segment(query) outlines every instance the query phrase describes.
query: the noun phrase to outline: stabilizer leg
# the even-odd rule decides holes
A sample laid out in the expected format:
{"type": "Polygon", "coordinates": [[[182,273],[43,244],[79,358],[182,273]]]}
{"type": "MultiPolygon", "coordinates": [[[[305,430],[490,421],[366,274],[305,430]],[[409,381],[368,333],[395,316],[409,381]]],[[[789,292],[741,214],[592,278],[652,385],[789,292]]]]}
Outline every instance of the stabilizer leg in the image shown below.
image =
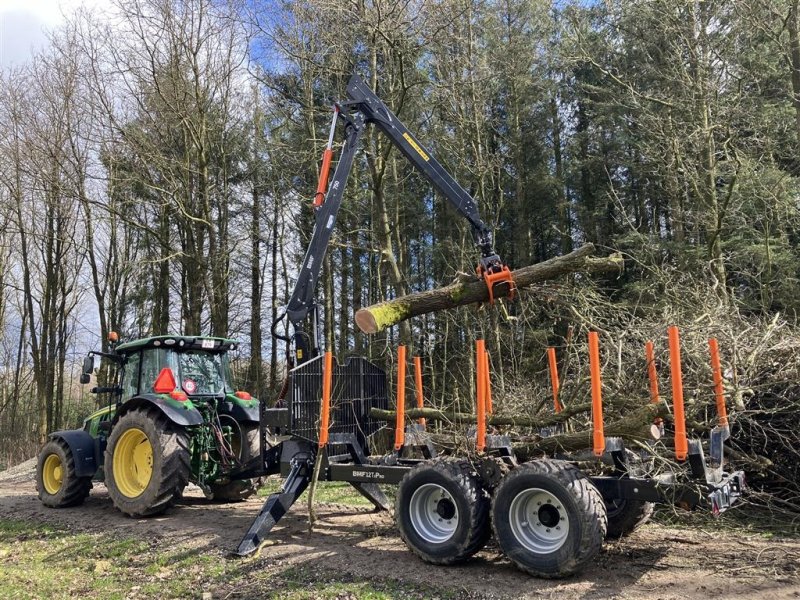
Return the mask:
{"type": "Polygon", "coordinates": [[[312,472],[311,462],[306,458],[296,458],[291,461],[291,468],[280,491],[270,495],[265,502],[260,512],[241,541],[235,553],[241,557],[253,553],[261,543],[263,539],[275,525],[288,511],[294,503],[308,486],[312,472]]]}
{"type": "Polygon", "coordinates": [[[367,483],[351,482],[351,484],[361,495],[367,499],[379,510],[389,510],[392,504],[377,484],[371,483],[367,483]]]}

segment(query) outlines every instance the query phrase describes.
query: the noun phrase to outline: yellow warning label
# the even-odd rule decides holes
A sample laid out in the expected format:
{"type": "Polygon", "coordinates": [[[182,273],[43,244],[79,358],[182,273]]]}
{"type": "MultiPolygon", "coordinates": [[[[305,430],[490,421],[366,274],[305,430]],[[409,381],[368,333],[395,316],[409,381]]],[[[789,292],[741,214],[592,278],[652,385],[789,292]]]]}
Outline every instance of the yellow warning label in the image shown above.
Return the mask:
{"type": "Polygon", "coordinates": [[[429,157],[422,149],[407,131],[403,135],[403,137],[409,144],[421,157],[425,162],[429,161],[429,157]]]}

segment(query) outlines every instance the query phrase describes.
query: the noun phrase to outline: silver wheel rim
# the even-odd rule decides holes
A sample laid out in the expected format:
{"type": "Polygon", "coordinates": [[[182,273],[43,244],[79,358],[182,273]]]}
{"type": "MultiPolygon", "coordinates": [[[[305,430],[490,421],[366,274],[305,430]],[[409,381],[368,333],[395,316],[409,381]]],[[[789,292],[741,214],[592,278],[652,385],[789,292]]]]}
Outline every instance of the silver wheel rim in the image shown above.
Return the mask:
{"type": "Polygon", "coordinates": [[[430,483],[421,486],[413,493],[409,505],[409,516],[411,524],[417,534],[428,543],[443,543],[447,541],[454,535],[459,523],[459,513],[453,496],[442,486],[430,483]]]}
{"type": "Polygon", "coordinates": [[[509,520],[512,533],[520,544],[528,550],[534,553],[541,554],[552,553],[563,546],[569,533],[569,520],[562,502],[550,492],[539,488],[530,488],[519,493],[512,501],[509,511],[509,520]]]}

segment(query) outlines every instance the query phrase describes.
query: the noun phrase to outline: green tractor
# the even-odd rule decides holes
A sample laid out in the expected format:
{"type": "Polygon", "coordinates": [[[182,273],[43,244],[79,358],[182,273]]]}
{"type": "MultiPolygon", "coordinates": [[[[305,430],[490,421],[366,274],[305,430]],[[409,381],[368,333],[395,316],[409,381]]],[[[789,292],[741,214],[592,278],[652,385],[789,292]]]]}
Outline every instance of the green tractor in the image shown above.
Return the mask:
{"type": "Polygon", "coordinates": [[[37,469],[38,496],[47,507],[62,507],[80,505],[88,495],[94,481],[104,481],[114,505],[125,514],[135,517],[155,515],[164,511],[178,499],[189,482],[198,485],[209,498],[225,501],[242,500],[255,492],[259,481],[248,477],[260,460],[259,402],[247,393],[235,390],[232,384],[228,352],[236,348],[235,340],[212,337],[158,336],[113,345],[109,353],[91,351],[84,361],[81,383],[88,383],[94,367],[94,356],[103,356],[116,365],[118,384],[92,389],[92,393],[108,395],[108,406],[87,417],[82,429],[52,432],[39,455],[37,469]]]}

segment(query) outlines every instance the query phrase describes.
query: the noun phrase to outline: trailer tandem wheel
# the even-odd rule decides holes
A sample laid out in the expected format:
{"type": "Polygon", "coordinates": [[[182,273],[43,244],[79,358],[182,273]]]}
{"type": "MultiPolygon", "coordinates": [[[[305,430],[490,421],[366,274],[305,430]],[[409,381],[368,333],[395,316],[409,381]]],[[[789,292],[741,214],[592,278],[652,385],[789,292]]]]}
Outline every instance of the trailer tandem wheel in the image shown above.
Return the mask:
{"type": "Polygon", "coordinates": [[[83,503],[92,488],[91,477],[80,477],[76,476],[75,462],[72,452],[67,444],[60,437],[49,441],[44,445],[38,457],[37,472],[37,484],[38,496],[44,505],[53,508],[58,508],[75,506],[83,503]]]}
{"type": "Polygon", "coordinates": [[[468,460],[437,459],[419,464],[408,472],[400,482],[397,494],[395,515],[400,536],[411,551],[428,563],[443,565],[464,561],[483,547],[490,536],[489,517],[490,505],[488,495],[482,487],[479,476],[468,460]]]}
{"type": "Polygon", "coordinates": [[[625,499],[614,499],[616,500],[606,501],[606,507],[608,522],[607,538],[619,538],[627,535],[631,533],[649,520],[653,513],[654,509],[654,503],[645,501],[625,499]]]}
{"type": "Polygon", "coordinates": [[[576,573],[593,559],[599,553],[607,528],[606,507],[598,490],[580,470],[567,462],[554,460],[538,460],[521,465],[505,477],[495,492],[492,504],[492,525],[497,542],[508,558],[520,569],[532,575],[545,578],[560,578],[576,573]]]}

